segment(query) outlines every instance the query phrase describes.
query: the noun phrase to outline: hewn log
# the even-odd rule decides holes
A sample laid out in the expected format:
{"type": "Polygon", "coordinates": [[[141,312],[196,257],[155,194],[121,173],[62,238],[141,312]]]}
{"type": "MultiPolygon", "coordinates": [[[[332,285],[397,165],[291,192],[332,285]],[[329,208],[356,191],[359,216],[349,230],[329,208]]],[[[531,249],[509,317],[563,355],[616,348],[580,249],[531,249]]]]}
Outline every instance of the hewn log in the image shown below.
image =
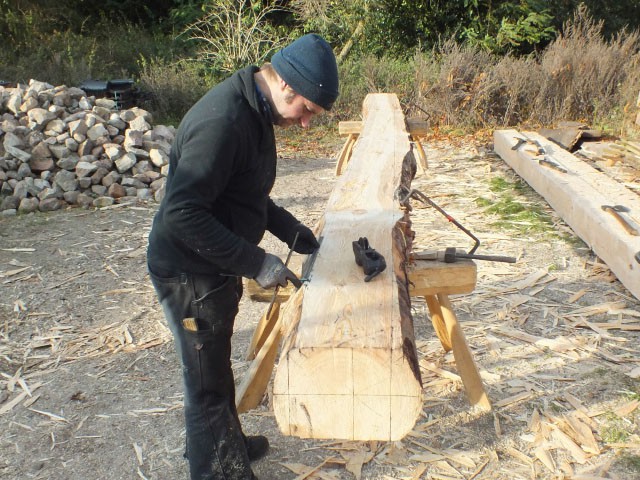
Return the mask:
{"type": "Polygon", "coordinates": [[[411,237],[408,214],[394,197],[398,187],[408,188],[415,171],[415,163],[399,102],[393,94],[371,94],[364,100],[364,125],[348,166],[338,181],[328,203],[321,233],[322,241],[307,284],[303,288],[303,295],[296,297],[301,303],[300,316],[285,327],[284,342],[274,382],[274,410],[278,424],[284,434],[314,438],[339,438],[359,440],[398,440],[411,430],[421,410],[421,383],[415,345],[405,264],[411,237]],[[369,282],[364,282],[363,270],[356,265],[351,243],[366,236],[372,247],[385,257],[388,268],[369,282]]]}
{"type": "Polygon", "coordinates": [[[630,234],[611,212],[602,207],[620,205],[630,211],[621,214],[630,227],[640,228],[640,200],[636,194],[617,181],[597,170],[547,139],[533,132],[520,133],[514,130],[499,130],[494,133],[494,149],[532,188],[537,191],[574,231],[608,266],[634,296],[640,299],[640,264],[638,260],[640,249],[640,236],[630,234]],[[538,142],[545,149],[547,161],[556,162],[566,173],[538,161],[543,157],[535,157],[526,144],[514,149],[523,136],[538,142]]]}

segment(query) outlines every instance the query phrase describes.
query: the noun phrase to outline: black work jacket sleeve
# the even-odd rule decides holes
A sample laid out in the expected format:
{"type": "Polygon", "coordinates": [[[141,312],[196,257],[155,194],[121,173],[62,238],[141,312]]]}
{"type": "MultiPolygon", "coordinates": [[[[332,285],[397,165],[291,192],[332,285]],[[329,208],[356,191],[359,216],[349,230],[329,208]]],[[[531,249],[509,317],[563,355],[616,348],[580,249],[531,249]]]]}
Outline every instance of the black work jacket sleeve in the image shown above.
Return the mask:
{"type": "Polygon", "coordinates": [[[235,159],[247,157],[247,152],[238,151],[248,147],[240,126],[227,122],[219,122],[215,125],[225,130],[211,133],[211,120],[206,118],[192,122],[180,145],[180,161],[176,164],[164,203],[164,222],[172,228],[172,235],[176,236],[182,244],[200,257],[217,266],[219,270],[227,273],[251,278],[256,275],[265,257],[264,250],[231,230],[234,222],[231,203],[242,200],[233,197],[233,183],[229,180],[241,173],[243,167],[235,159]]]}
{"type": "Polygon", "coordinates": [[[273,200],[269,199],[268,208],[268,219],[267,228],[272,234],[285,243],[290,244],[293,240],[295,233],[295,227],[300,223],[290,212],[274,203],[273,200]]]}

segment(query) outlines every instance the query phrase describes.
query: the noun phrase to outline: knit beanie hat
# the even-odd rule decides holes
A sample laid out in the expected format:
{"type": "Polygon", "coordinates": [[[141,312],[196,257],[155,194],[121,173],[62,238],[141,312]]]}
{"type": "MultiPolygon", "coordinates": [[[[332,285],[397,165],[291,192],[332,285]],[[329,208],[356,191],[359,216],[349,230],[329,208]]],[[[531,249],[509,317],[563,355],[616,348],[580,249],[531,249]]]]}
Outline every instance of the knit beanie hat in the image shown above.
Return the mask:
{"type": "Polygon", "coordinates": [[[277,73],[294,91],[310,101],[320,106],[326,110],[330,110],[339,93],[339,86],[337,64],[333,51],[327,42],[321,37],[316,34],[306,34],[272,56],[271,63],[277,73]]]}

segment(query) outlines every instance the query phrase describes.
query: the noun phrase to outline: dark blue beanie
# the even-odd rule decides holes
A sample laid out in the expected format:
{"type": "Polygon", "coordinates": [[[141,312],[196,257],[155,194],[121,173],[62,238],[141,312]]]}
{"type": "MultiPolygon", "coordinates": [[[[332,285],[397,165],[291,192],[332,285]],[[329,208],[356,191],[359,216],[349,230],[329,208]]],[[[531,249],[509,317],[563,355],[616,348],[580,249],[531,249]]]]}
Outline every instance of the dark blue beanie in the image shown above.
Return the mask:
{"type": "Polygon", "coordinates": [[[321,37],[315,34],[306,34],[272,56],[271,62],[278,75],[297,93],[326,110],[330,110],[339,93],[339,87],[337,64],[333,51],[327,42],[321,37]]]}

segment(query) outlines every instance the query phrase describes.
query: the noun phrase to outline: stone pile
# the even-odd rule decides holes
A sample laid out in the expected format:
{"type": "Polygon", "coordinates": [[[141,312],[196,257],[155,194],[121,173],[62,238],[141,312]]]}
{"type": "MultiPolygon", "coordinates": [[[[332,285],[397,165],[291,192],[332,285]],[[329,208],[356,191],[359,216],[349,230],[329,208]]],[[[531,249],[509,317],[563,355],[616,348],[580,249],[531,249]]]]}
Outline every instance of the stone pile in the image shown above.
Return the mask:
{"type": "Polygon", "coordinates": [[[138,107],[118,111],[113,100],[87,97],[84,91],[78,88],[62,86],[55,87],[43,82],[31,80],[28,85],[19,85],[14,88],[0,87],[0,213],[5,216],[36,211],[52,211],[72,205],[101,208],[116,203],[152,200],[159,201],[163,195],[168,165],[168,156],[175,132],[173,127],[153,126],[150,113],[138,107]]]}

